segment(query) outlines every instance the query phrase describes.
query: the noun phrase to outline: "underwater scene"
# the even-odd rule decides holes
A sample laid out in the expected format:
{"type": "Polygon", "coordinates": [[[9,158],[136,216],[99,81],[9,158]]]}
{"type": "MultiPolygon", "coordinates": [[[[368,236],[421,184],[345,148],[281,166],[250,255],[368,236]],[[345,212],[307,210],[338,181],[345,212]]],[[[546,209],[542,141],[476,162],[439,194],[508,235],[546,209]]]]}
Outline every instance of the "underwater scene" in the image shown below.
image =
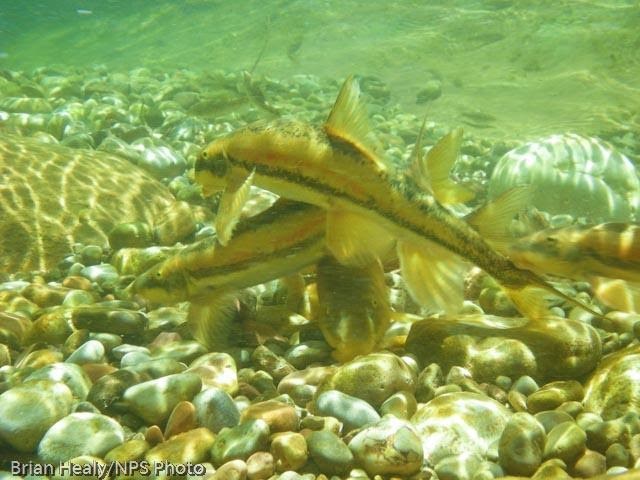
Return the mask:
{"type": "Polygon", "coordinates": [[[371,0],[135,0],[0,0],[0,479],[80,479],[343,480],[640,479],[640,2],[636,0],[371,0]]]}

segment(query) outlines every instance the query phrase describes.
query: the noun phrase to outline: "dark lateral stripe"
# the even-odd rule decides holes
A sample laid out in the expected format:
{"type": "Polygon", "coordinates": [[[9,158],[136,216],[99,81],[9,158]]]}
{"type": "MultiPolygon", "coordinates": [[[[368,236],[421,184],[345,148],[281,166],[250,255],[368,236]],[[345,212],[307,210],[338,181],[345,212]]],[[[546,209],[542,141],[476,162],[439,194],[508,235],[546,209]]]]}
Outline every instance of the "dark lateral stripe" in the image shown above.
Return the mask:
{"type": "MultiPolygon", "coordinates": [[[[313,178],[297,174],[294,174],[285,169],[270,166],[262,164],[255,164],[251,162],[229,157],[227,158],[233,165],[248,171],[255,170],[257,174],[268,177],[286,181],[290,183],[301,185],[311,190],[320,192],[325,195],[342,199],[355,204],[365,209],[374,211],[390,221],[419,235],[427,238],[441,244],[441,240],[425,231],[418,226],[399,217],[395,214],[386,210],[381,209],[373,200],[369,202],[362,202],[352,197],[348,193],[334,188],[313,178]]],[[[433,214],[426,205],[416,204],[425,214],[433,214]]]]}
{"type": "MultiPolygon", "coordinates": [[[[243,271],[250,271],[253,265],[268,262],[279,259],[291,262],[294,257],[301,256],[308,250],[325,240],[324,231],[304,239],[296,243],[289,245],[285,248],[277,250],[268,254],[249,257],[243,261],[228,265],[211,267],[199,270],[189,272],[190,276],[197,280],[211,277],[220,276],[243,271]]],[[[255,283],[251,284],[246,286],[251,286],[255,283]]]]}

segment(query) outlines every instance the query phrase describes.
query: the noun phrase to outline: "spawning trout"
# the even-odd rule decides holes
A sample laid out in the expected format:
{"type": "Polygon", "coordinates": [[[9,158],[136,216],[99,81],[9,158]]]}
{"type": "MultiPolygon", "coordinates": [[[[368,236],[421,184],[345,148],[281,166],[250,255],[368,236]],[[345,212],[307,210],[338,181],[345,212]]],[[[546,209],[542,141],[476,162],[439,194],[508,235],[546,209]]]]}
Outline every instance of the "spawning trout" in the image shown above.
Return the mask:
{"type": "MultiPolygon", "coordinates": [[[[383,258],[395,245],[405,281],[414,299],[427,308],[455,312],[462,306],[463,294],[462,277],[468,269],[466,261],[477,265],[498,280],[521,312],[532,318],[547,315],[547,308],[537,288],[543,288],[575,304],[575,300],[559,292],[533,272],[519,268],[489,245],[478,231],[443,207],[436,196],[446,182],[439,181],[437,185],[425,178],[408,178],[400,183],[390,164],[377,154],[370,141],[366,112],[359,98],[359,86],[352,76],[343,85],[326,123],[321,128],[290,120],[252,124],[212,143],[203,149],[195,164],[195,180],[201,184],[205,196],[223,190],[216,223],[220,243],[229,242],[238,218],[238,211],[247,198],[250,186],[254,184],[287,198],[316,205],[326,210],[326,239],[328,250],[344,265],[365,266],[376,258],[383,258]]],[[[430,163],[451,163],[457,156],[461,135],[452,133],[429,152],[430,163]]],[[[428,171],[419,165],[413,171],[428,171]]]]}

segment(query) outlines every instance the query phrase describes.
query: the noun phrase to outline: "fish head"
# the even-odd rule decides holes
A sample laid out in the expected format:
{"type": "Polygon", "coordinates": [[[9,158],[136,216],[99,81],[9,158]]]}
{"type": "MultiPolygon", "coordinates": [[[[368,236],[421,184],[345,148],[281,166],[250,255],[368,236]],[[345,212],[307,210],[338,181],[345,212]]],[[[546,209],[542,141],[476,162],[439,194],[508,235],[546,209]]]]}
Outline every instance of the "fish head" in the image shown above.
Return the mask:
{"type": "Polygon", "coordinates": [[[142,274],[138,276],[128,288],[129,292],[135,294],[139,294],[151,302],[160,303],[175,303],[187,300],[188,296],[188,282],[187,278],[180,270],[169,268],[168,269],[164,262],[154,266],[142,274]]]}
{"type": "Polygon", "coordinates": [[[201,151],[196,160],[194,167],[194,180],[198,183],[202,185],[204,196],[209,196],[213,194],[224,190],[227,184],[228,176],[231,170],[231,166],[226,151],[227,140],[223,139],[214,141],[201,151]]]}
{"type": "Polygon", "coordinates": [[[580,253],[568,239],[562,229],[548,229],[523,237],[508,247],[508,256],[518,267],[541,273],[554,274],[571,277],[571,268],[577,268],[580,253]]]}

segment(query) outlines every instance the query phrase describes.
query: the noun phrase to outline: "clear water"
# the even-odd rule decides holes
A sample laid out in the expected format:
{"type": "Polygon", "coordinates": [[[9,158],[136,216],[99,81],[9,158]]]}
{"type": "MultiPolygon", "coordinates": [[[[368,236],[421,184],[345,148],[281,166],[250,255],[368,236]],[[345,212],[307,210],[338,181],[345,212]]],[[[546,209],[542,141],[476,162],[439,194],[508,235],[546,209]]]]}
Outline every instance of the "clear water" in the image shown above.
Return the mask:
{"type": "Polygon", "coordinates": [[[435,122],[463,127],[489,138],[529,139],[544,134],[570,130],[585,134],[597,134],[622,123],[638,126],[640,105],[640,5],[637,0],[578,1],[438,0],[367,1],[347,0],[234,1],[212,0],[156,1],[85,0],[31,1],[0,0],[0,68],[29,70],[40,66],[101,64],[115,71],[154,66],[169,70],[184,68],[198,70],[221,69],[234,71],[251,68],[266,41],[267,46],[256,72],[280,79],[300,72],[338,80],[351,73],[376,76],[391,87],[392,96],[404,111],[429,115],[435,122]],[[442,97],[426,106],[416,104],[416,95],[432,77],[442,81],[442,97]]]}

